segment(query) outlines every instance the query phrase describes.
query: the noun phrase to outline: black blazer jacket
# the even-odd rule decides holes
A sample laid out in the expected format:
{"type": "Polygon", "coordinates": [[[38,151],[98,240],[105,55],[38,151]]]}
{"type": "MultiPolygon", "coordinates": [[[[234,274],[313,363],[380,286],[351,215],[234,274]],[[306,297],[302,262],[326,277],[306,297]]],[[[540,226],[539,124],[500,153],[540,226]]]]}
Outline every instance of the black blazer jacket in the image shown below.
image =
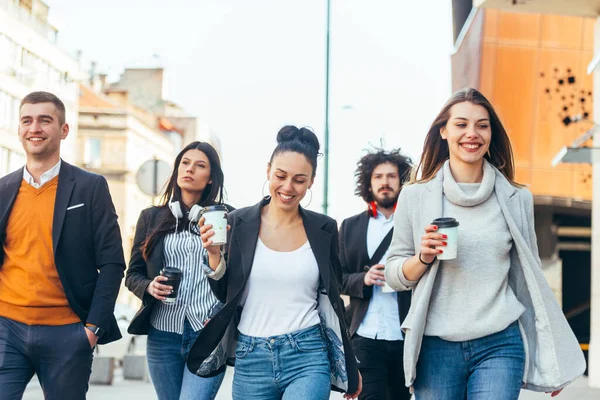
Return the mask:
{"type": "MultiPolygon", "coordinates": [[[[83,323],[93,324],[105,330],[105,334],[97,341],[100,345],[120,339],[121,334],[113,313],[125,268],[121,236],[116,214],[105,177],[88,172],[62,161],[59,174],[52,229],[52,238],[55,264],[70,307],[79,317],[83,323]]],[[[0,243],[4,243],[9,216],[23,179],[23,168],[0,179],[0,243]]],[[[0,250],[0,267],[3,262],[4,252],[0,250]]]]}
{"type": "MultiPolygon", "coordinates": [[[[343,221],[340,230],[340,260],[342,268],[342,294],[350,296],[350,304],[346,311],[347,322],[350,326],[350,336],[354,335],[365,317],[373,291],[373,287],[364,284],[365,271],[363,267],[368,266],[369,258],[367,247],[367,229],[370,216],[366,211],[343,221]]],[[[406,318],[411,302],[411,291],[398,292],[399,324],[406,318]]]]}
{"type": "MultiPolygon", "coordinates": [[[[225,305],[207,324],[196,340],[189,353],[187,360],[188,368],[194,373],[205,376],[212,376],[223,364],[233,365],[235,361],[235,348],[237,344],[237,329],[242,310],[240,303],[247,280],[250,274],[259,233],[262,208],[271,201],[268,197],[254,206],[239,209],[228,215],[228,221],[231,226],[228,239],[227,260],[227,269],[225,275],[218,281],[210,279],[211,286],[217,296],[225,305]]],[[[344,309],[340,294],[342,274],[338,256],[338,233],[336,221],[327,216],[300,208],[300,210],[307,236],[317,261],[320,273],[321,285],[326,291],[330,303],[339,321],[342,336],[348,381],[348,393],[356,392],[358,384],[358,371],[356,359],[350,341],[349,333],[344,318],[344,309]]]]}
{"type": "Polygon", "coordinates": [[[151,207],[143,210],[140,214],[136,227],[129,265],[126,273],[125,282],[125,286],[139,298],[143,301],[140,308],[129,325],[128,330],[129,334],[148,334],[150,323],[150,319],[154,305],[157,300],[146,292],[146,289],[150,283],[160,272],[164,265],[164,237],[160,238],[150,253],[148,260],[143,259],[141,244],[158,225],[160,220],[166,216],[171,215],[171,211],[166,207],[151,207]]]}

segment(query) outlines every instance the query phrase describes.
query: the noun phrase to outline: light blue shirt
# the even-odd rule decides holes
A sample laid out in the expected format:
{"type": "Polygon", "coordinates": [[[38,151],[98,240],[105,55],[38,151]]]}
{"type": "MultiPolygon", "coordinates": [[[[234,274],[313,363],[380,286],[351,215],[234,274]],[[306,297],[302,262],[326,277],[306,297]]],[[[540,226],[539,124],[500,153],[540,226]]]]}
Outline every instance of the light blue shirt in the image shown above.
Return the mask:
{"type": "MultiPolygon", "coordinates": [[[[391,341],[404,339],[400,328],[400,319],[397,300],[397,292],[382,292],[381,286],[373,285],[373,292],[366,315],[363,320],[356,333],[361,336],[366,338],[391,341]]],[[[394,224],[393,215],[387,220],[382,213],[378,213],[377,217],[370,217],[367,230],[367,249],[369,257],[372,257],[380,244],[384,238],[392,228],[394,224]]],[[[388,249],[381,260],[373,263],[384,264],[388,256],[388,249]]]]}

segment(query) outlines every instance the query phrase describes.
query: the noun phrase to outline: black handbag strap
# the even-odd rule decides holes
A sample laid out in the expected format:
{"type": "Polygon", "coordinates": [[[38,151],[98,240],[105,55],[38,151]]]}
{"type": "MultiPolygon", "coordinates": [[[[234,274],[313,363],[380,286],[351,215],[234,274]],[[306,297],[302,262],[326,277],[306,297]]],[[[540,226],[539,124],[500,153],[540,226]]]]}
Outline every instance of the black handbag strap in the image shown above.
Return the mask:
{"type": "Polygon", "coordinates": [[[379,262],[389,247],[391,243],[392,238],[394,229],[392,228],[384,238],[369,261],[369,266],[371,266],[379,262]]]}

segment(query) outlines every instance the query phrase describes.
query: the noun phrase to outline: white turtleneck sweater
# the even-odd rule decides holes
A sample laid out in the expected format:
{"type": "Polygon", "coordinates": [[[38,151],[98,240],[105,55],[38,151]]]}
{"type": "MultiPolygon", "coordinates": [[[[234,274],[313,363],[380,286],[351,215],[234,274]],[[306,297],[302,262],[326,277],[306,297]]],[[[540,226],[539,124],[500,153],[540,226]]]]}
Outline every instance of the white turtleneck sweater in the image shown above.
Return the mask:
{"type": "Polygon", "coordinates": [[[437,336],[450,341],[464,341],[476,339],[501,331],[518,319],[524,310],[523,305],[519,302],[508,284],[508,275],[510,267],[510,252],[513,245],[511,236],[494,191],[495,173],[492,167],[485,163],[482,183],[470,184],[457,183],[450,172],[449,163],[444,164],[443,199],[443,216],[456,218],[459,222],[458,235],[458,254],[456,259],[441,261],[431,297],[425,332],[429,336],[437,336]]]}

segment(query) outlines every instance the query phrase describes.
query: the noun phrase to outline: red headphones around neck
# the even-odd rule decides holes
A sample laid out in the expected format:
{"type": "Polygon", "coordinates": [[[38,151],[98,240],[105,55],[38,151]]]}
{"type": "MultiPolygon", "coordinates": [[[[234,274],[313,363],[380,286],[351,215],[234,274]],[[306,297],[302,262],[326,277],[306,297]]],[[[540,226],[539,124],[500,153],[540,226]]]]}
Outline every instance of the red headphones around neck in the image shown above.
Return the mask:
{"type": "MultiPolygon", "coordinates": [[[[369,216],[376,218],[378,216],[377,205],[375,201],[368,203],[368,212],[369,216]]],[[[397,202],[395,205],[394,203],[394,213],[395,211],[397,206],[397,202]]]]}

